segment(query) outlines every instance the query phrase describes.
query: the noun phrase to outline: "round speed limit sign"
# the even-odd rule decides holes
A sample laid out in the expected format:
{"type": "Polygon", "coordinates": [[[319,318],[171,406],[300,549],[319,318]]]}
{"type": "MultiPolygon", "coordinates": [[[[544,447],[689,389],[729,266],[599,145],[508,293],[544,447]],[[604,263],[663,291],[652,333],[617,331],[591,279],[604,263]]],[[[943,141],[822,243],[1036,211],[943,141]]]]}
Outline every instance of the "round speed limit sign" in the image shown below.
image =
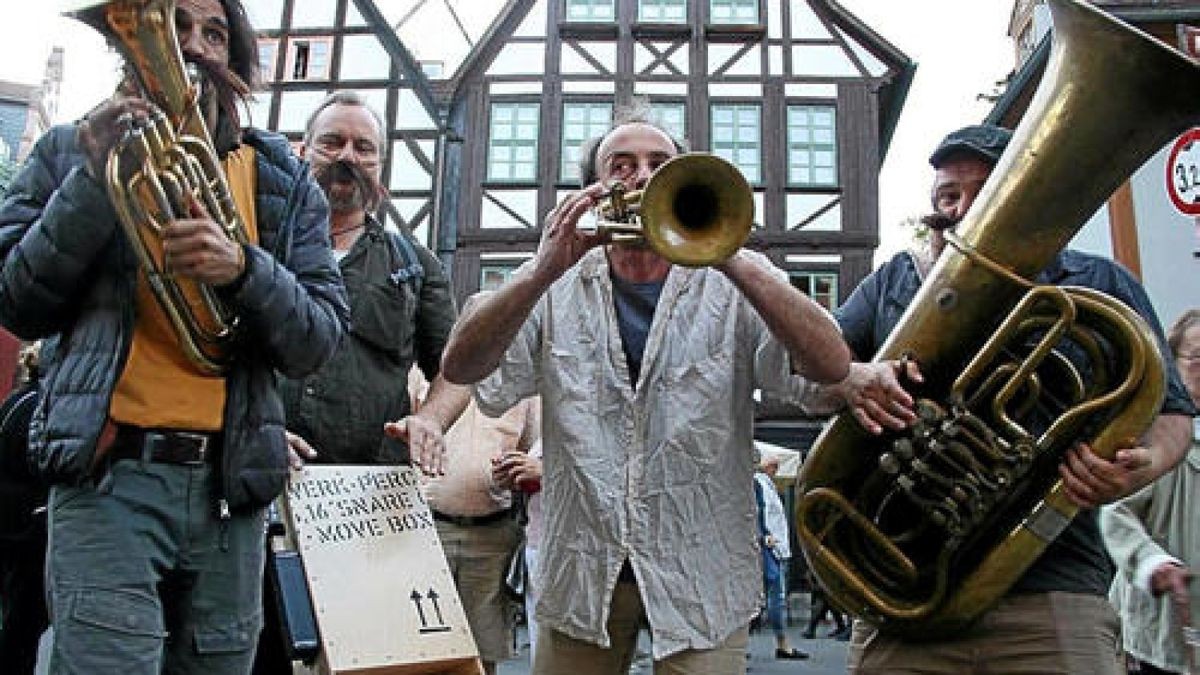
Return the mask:
{"type": "Polygon", "coordinates": [[[1170,152],[1166,166],[1166,178],[1168,194],[1175,207],[1184,214],[1200,216],[1200,128],[1192,128],[1178,138],[1170,152]]]}

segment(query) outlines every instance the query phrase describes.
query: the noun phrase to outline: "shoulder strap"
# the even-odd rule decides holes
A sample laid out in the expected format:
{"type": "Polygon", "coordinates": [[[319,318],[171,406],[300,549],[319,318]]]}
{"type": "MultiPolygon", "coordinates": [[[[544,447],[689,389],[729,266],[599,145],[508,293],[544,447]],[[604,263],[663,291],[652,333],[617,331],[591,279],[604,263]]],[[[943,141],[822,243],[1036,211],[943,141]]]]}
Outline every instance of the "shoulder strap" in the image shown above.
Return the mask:
{"type": "Polygon", "coordinates": [[[400,261],[394,261],[394,268],[391,276],[392,280],[398,283],[411,283],[418,296],[425,276],[425,271],[415,247],[405,235],[384,229],[388,239],[392,244],[393,254],[399,254],[400,261]]]}

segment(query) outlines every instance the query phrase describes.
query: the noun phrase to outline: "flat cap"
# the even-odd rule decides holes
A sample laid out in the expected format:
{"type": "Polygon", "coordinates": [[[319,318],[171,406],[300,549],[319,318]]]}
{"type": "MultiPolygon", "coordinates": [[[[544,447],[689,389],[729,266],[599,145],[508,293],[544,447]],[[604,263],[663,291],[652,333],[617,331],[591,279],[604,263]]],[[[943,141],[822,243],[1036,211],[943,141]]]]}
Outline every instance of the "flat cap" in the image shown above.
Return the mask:
{"type": "Polygon", "coordinates": [[[950,156],[956,154],[965,154],[974,156],[994,166],[1011,140],[1012,132],[1002,127],[987,125],[971,125],[952,132],[944,138],[929,158],[929,162],[936,169],[950,156]]]}

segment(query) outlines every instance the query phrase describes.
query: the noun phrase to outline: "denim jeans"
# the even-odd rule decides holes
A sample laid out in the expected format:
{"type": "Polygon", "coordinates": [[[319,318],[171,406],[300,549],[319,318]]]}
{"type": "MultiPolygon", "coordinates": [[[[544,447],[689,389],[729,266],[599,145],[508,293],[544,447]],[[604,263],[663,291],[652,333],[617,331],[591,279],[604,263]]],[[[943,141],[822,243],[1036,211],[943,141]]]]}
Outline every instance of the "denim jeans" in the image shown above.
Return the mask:
{"type": "Polygon", "coordinates": [[[218,518],[214,489],[215,475],[209,465],[189,466],[148,463],[128,459],[114,462],[99,488],[56,486],[51,493],[47,575],[55,636],[50,666],[51,673],[118,673],[122,675],[156,675],[160,673],[231,674],[249,673],[260,627],[264,524],[262,510],[235,514],[228,521],[218,518]]]}

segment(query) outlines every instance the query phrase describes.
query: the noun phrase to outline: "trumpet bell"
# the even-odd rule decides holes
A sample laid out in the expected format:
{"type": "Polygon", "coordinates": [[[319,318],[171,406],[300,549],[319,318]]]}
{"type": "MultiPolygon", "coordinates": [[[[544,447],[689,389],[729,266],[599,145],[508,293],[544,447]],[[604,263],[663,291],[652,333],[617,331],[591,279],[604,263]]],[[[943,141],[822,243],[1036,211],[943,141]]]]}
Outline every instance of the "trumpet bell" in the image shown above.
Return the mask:
{"type": "Polygon", "coordinates": [[[639,210],[643,236],[650,247],[663,257],[675,264],[691,267],[709,266],[724,261],[741,247],[748,238],[754,214],[752,191],[745,178],[732,164],[716,156],[702,153],[688,153],[673,158],[664,164],[654,173],[642,193],[639,210]]]}

